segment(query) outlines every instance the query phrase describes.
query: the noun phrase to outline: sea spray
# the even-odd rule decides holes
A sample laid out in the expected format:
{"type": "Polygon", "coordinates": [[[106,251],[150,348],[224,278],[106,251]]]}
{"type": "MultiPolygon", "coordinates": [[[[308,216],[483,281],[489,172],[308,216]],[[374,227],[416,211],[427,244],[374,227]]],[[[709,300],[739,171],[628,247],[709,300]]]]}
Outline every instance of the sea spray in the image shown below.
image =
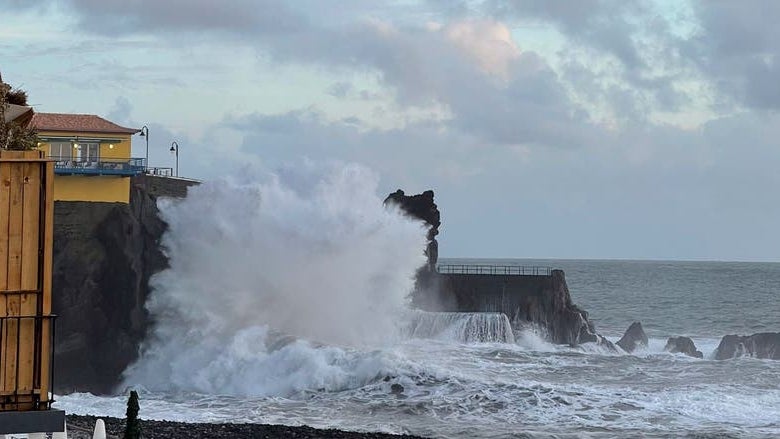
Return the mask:
{"type": "Polygon", "coordinates": [[[391,206],[385,207],[377,193],[378,176],[366,168],[351,164],[316,164],[307,162],[261,178],[249,171],[191,188],[186,199],[159,203],[162,214],[169,227],[163,241],[171,267],[152,278],[153,291],[146,305],[155,324],[139,360],[125,372],[125,385],[141,385],[149,389],[195,391],[209,393],[273,395],[311,388],[340,389],[376,374],[382,361],[368,354],[358,356],[347,347],[377,346],[391,341],[398,335],[400,314],[406,309],[416,269],[424,264],[425,232],[424,225],[406,217],[391,206]],[[275,332],[301,338],[276,350],[265,347],[275,332]],[[361,376],[353,375],[364,363],[371,364],[361,376]],[[309,341],[331,345],[321,348],[309,341]]]}

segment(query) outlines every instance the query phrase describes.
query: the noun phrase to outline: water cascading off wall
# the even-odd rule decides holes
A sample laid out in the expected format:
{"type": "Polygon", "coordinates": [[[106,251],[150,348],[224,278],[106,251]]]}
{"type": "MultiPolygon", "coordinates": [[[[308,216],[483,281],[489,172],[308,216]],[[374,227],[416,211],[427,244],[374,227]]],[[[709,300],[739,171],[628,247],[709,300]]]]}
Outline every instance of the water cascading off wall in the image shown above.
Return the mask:
{"type": "Polygon", "coordinates": [[[406,309],[416,270],[425,263],[426,230],[421,223],[403,216],[397,209],[385,207],[377,194],[378,176],[360,165],[331,163],[323,165],[308,162],[260,178],[251,171],[191,188],[186,199],[160,202],[164,220],[170,225],[163,242],[171,267],[152,278],[153,292],[146,305],[156,326],[142,347],[142,357],[125,372],[125,385],[141,385],[148,389],[232,393],[247,393],[246,388],[232,389],[250,380],[256,387],[248,392],[262,395],[284,393],[270,368],[279,367],[279,374],[297,373],[293,370],[281,370],[285,364],[296,364],[299,374],[306,374],[306,362],[337,362],[344,349],[380,346],[399,337],[400,317],[406,309]],[[266,348],[271,333],[287,334],[299,340],[281,351],[266,348]],[[313,346],[310,342],[325,345],[317,359],[301,360],[313,346]]]}
{"type": "Polygon", "coordinates": [[[413,338],[427,338],[464,343],[487,342],[515,343],[514,334],[508,318],[505,314],[489,312],[430,312],[416,311],[411,314],[409,329],[409,335],[413,338]]]}

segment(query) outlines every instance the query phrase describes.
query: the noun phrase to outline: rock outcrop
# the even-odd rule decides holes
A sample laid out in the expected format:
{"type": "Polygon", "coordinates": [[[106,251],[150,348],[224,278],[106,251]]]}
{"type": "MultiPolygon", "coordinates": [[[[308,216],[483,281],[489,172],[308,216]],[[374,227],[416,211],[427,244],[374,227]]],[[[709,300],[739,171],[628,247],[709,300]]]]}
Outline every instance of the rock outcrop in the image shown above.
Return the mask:
{"type": "Polygon", "coordinates": [[[641,322],[633,322],[626,331],[621,339],[616,344],[626,352],[630,353],[639,348],[648,346],[648,339],[642,327],[641,322]]]}
{"type": "Polygon", "coordinates": [[[670,337],[665,345],[664,350],[671,353],[682,353],[688,356],[696,358],[703,358],[703,353],[697,349],[693,341],[688,337],[681,336],[679,337],[670,337]]]}
{"type": "Polygon", "coordinates": [[[390,194],[384,201],[385,204],[392,203],[398,206],[411,217],[424,221],[429,227],[427,236],[428,244],[425,253],[428,259],[428,267],[429,271],[435,271],[436,264],[438,259],[438,244],[435,237],[439,234],[438,228],[441,224],[440,217],[440,213],[434,201],[434,193],[431,189],[420,194],[408,196],[400,188],[395,192],[390,194]]]}
{"type": "Polygon", "coordinates": [[[715,357],[718,360],[724,360],[744,356],[750,356],[762,359],[767,359],[780,360],[780,332],[775,333],[759,333],[748,336],[731,335],[727,335],[723,337],[716,350],[715,357]]]}
{"type": "Polygon", "coordinates": [[[139,345],[145,335],[149,321],[144,305],[149,292],[148,281],[151,275],[167,267],[167,260],[158,242],[166,228],[165,223],[159,218],[155,195],[164,193],[147,189],[148,177],[133,178],[130,203],[55,202],[53,289],[53,312],[58,315],[55,345],[55,392],[60,393],[79,391],[101,394],[110,393],[118,383],[124,369],[137,358],[139,345]]]}

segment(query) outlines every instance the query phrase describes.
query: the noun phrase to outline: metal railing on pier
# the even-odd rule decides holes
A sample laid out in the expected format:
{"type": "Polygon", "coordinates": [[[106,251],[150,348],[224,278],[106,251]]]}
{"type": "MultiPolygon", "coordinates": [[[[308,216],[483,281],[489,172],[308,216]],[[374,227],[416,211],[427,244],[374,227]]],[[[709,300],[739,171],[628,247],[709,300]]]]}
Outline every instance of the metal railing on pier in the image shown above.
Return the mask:
{"type": "Polygon", "coordinates": [[[493,275],[508,275],[531,276],[552,276],[552,267],[530,266],[504,265],[463,264],[443,264],[437,266],[437,272],[441,274],[470,274],[493,275]]]}
{"type": "Polygon", "coordinates": [[[173,168],[167,167],[146,167],[145,173],[148,175],[152,175],[166,177],[173,177],[173,168]]]}

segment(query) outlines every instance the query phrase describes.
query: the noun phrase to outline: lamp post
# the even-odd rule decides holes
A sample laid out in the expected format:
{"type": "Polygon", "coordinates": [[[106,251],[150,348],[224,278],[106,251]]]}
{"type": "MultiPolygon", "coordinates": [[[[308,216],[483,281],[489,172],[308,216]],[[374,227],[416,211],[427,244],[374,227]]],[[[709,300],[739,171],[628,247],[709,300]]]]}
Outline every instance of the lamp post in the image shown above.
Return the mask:
{"type": "Polygon", "coordinates": [[[145,169],[148,169],[149,165],[149,131],[148,127],[145,125],[141,128],[140,132],[140,136],[145,138],[146,144],[145,166],[145,169]]]}
{"type": "Polygon", "coordinates": [[[179,150],[179,146],[177,142],[173,141],[171,144],[170,152],[174,154],[175,154],[176,159],[175,164],[175,176],[178,177],[178,168],[179,150]]]}

